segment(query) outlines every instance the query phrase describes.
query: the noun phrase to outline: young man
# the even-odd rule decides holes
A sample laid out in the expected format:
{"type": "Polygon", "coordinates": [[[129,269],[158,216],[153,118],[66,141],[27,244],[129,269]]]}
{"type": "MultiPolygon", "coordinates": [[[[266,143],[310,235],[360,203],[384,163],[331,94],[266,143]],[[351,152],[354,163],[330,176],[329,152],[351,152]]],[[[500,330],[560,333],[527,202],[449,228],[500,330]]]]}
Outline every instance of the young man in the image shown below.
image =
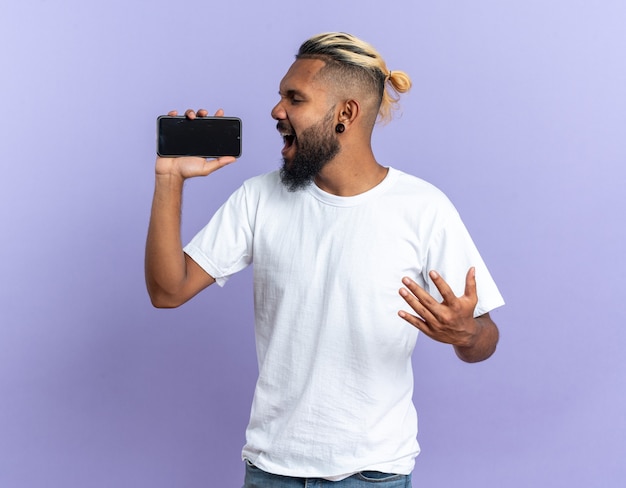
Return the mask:
{"type": "MultiPolygon", "coordinates": [[[[472,362],[487,359],[495,350],[499,332],[488,313],[504,302],[451,202],[437,189],[417,178],[378,163],[371,149],[371,134],[377,119],[388,119],[399,94],[409,90],[411,83],[405,72],[388,70],[382,58],[370,45],[348,34],[329,32],[305,41],[279,87],[280,99],[271,113],[284,140],[282,169],[247,181],[234,193],[199,234],[183,249],[180,236],[180,213],[184,179],[207,175],[235,159],[157,158],[156,185],[146,251],[146,277],[149,294],[156,307],[177,307],[211,284],[224,285],[229,276],[253,262],[257,348],[260,369],[243,454],[246,464],[246,487],[304,486],[306,479],[339,487],[365,486],[374,483],[382,487],[410,486],[410,477],[419,448],[416,440],[417,420],[412,401],[413,382],[411,356],[419,330],[438,342],[450,343],[461,360],[472,362]]],[[[187,117],[206,116],[207,111],[186,111],[187,117]]]]}

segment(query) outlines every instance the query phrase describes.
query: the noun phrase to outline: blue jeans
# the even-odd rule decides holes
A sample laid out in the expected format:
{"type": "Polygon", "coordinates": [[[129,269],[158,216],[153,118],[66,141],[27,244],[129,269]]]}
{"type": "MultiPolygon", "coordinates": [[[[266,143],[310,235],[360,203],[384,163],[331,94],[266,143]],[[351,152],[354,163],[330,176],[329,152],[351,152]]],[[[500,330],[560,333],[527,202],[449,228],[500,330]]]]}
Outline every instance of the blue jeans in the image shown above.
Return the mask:
{"type": "Polygon", "coordinates": [[[246,461],[246,467],[245,482],[243,488],[367,488],[411,488],[411,475],[386,474],[375,471],[365,471],[358,473],[343,480],[335,482],[317,478],[300,478],[276,475],[268,473],[260,469],[246,461]]]}

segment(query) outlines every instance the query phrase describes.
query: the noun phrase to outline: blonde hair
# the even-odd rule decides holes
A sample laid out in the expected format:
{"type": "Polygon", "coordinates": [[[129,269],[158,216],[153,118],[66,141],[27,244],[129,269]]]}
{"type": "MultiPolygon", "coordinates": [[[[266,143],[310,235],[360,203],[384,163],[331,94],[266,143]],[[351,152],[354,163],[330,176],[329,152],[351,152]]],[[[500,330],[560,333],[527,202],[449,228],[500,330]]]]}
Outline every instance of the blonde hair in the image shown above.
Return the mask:
{"type": "Polygon", "coordinates": [[[331,70],[334,78],[344,84],[351,84],[355,82],[369,89],[378,96],[378,116],[381,121],[388,122],[393,117],[393,111],[397,109],[400,94],[409,91],[412,84],[410,78],[405,72],[396,70],[390,71],[381,55],[369,44],[350,34],[337,32],[319,34],[304,42],[296,55],[296,59],[311,58],[318,58],[324,60],[326,64],[322,71],[331,70]]]}

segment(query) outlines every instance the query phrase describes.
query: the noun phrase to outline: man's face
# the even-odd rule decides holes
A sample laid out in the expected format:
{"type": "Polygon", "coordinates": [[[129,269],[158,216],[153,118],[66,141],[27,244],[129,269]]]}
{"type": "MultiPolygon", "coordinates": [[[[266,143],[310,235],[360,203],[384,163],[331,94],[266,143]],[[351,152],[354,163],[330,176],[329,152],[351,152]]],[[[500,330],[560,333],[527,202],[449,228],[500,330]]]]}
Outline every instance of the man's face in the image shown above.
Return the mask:
{"type": "MultiPolygon", "coordinates": [[[[302,131],[292,144],[295,148],[293,158],[283,157],[283,165],[280,172],[281,180],[290,191],[294,191],[304,188],[310,184],[328,162],[332,160],[339,152],[340,146],[333,129],[334,109],[331,108],[324,119],[302,131]]],[[[279,120],[278,127],[281,132],[281,124],[279,120]]]]}
{"type": "Polygon", "coordinates": [[[281,82],[279,94],[282,98],[272,111],[272,117],[278,120],[277,128],[283,138],[285,144],[282,150],[283,164],[281,171],[281,179],[291,192],[305,187],[310,184],[323,167],[339,153],[340,146],[334,131],[335,106],[330,102],[328,90],[318,81],[314,80],[314,76],[324,64],[322,60],[304,59],[295,61],[281,82]]]}

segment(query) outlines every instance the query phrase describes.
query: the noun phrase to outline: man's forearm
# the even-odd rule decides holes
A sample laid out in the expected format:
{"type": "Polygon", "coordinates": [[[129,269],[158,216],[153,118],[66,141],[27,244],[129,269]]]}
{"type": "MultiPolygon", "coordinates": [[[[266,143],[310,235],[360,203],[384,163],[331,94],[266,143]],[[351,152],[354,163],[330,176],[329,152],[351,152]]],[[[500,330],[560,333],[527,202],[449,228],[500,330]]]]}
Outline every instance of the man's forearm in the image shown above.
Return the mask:
{"type": "Polygon", "coordinates": [[[147,240],[146,246],[145,265],[146,282],[149,295],[156,306],[160,296],[175,292],[185,279],[186,268],[180,233],[182,192],[184,180],[178,177],[157,175],[147,240]]]}
{"type": "Polygon", "coordinates": [[[499,332],[497,326],[487,314],[474,318],[478,327],[478,332],[476,342],[471,346],[464,347],[458,346],[454,346],[455,352],[460,359],[466,362],[480,362],[490,357],[495,352],[499,337],[499,332]]]}

